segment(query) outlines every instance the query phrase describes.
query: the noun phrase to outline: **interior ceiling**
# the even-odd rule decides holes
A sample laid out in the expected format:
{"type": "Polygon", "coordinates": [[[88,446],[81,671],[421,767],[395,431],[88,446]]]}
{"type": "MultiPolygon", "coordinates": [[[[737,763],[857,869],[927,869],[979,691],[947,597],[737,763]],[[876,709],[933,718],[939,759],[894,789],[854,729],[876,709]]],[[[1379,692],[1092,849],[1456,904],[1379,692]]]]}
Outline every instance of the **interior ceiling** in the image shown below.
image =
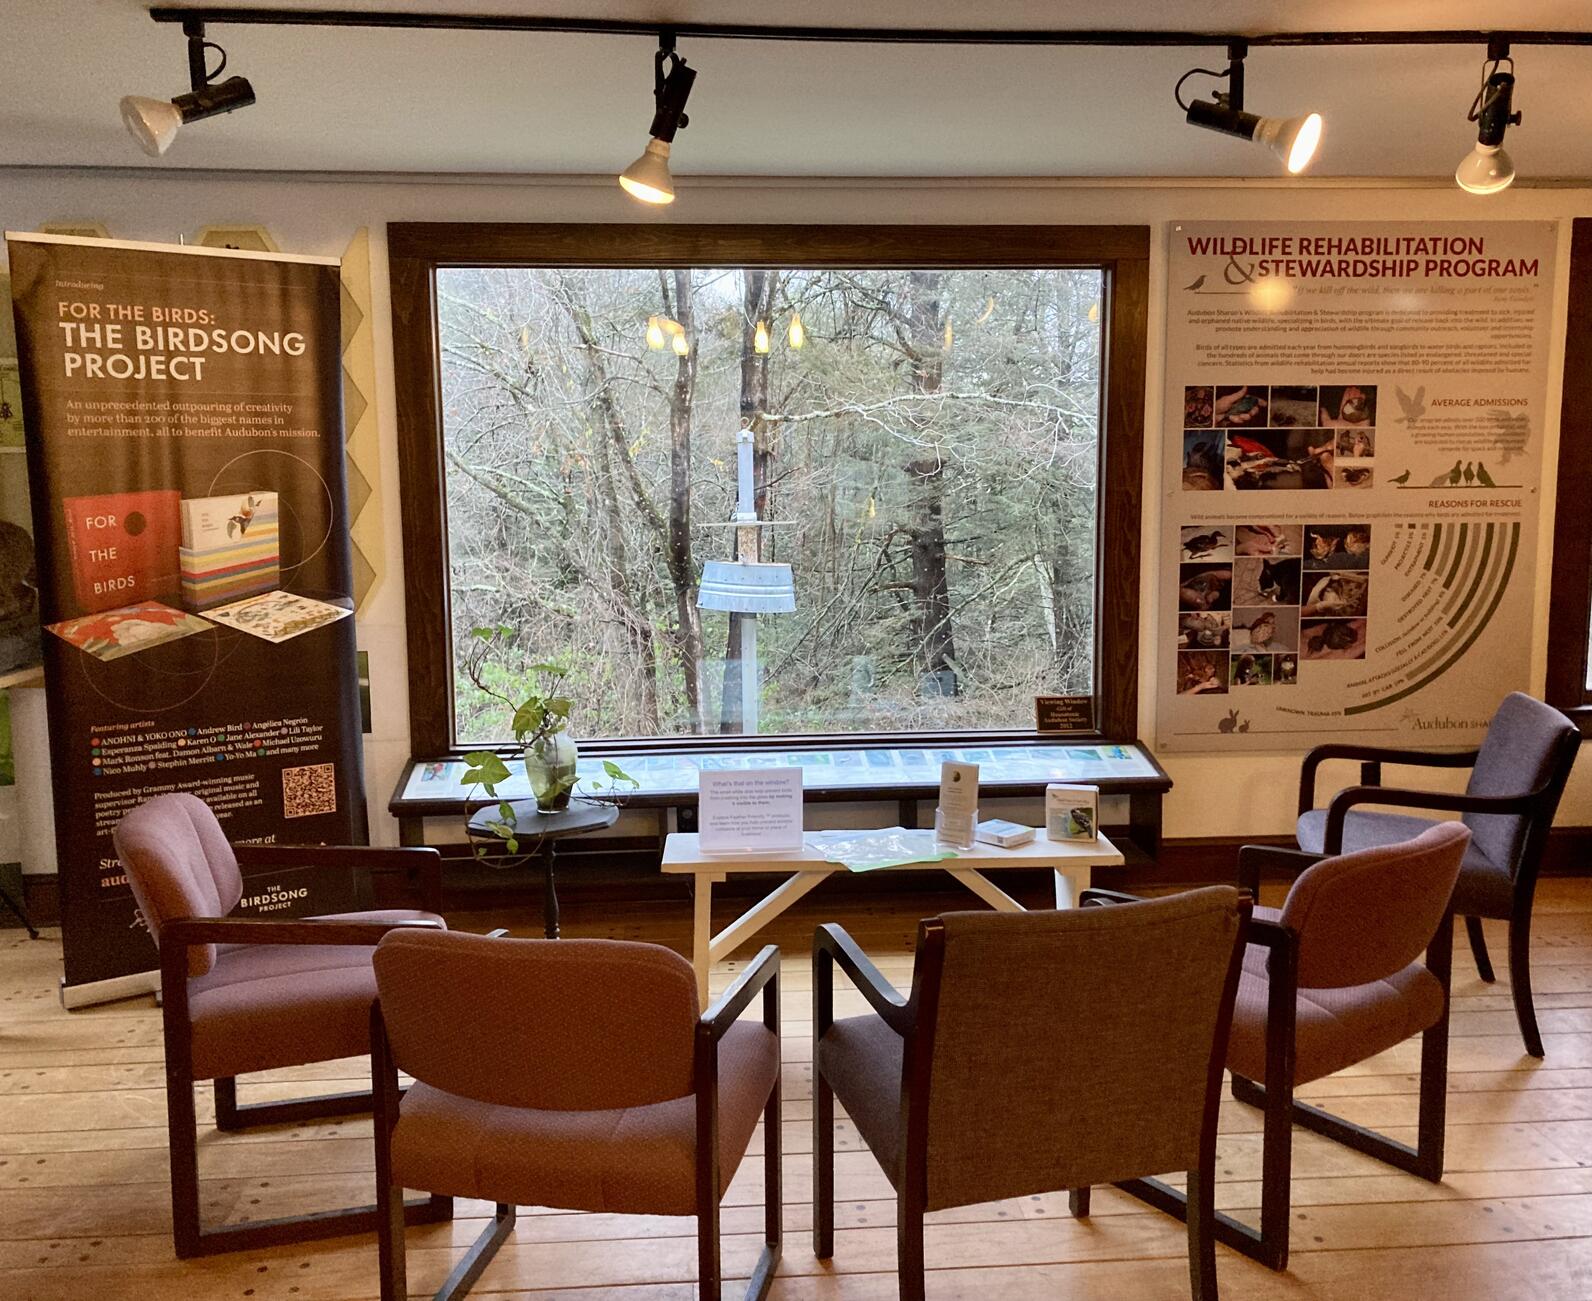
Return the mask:
{"type": "MultiPolygon", "coordinates": [[[[164,160],[146,160],[118,121],[117,99],[128,92],[166,97],[187,89],[181,29],[152,22],[139,0],[6,0],[4,76],[0,86],[0,164],[322,171],[593,174],[618,170],[641,150],[651,112],[652,44],[645,38],[537,34],[212,26],[208,35],[228,49],[230,71],[250,78],[258,105],[186,128],[164,160]]],[[[1219,50],[840,45],[688,39],[679,50],[700,73],[673,157],[677,175],[1215,177],[1275,176],[1277,170],[1257,148],[1184,125],[1171,93],[1178,75],[1194,65],[1224,66],[1219,50]]],[[[1230,31],[1472,29],[1592,29],[1592,5],[1567,0],[1245,0],[1239,3],[1163,0],[1132,6],[1073,0],[1008,0],[996,6],[944,0],[789,0],[781,5],[709,0],[273,0],[279,6],[618,17],[632,20],[1060,28],[1120,27],[1230,31]]],[[[1257,49],[1248,58],[1248,108],[1272,116],[1318,109],[1328,124],[1315,176],[1445,176],[1476,138],[1465,116],[1481,77],[1481,46],[1396,47],[1257,49]]],[[[1518,47],[1516,104],[1525,120],[1507,139],[1522,178],[1592,178],[1592,48],[1518,47]]],[[[1208,97],[1209,80],[1189,83],[1208,97]]]]}

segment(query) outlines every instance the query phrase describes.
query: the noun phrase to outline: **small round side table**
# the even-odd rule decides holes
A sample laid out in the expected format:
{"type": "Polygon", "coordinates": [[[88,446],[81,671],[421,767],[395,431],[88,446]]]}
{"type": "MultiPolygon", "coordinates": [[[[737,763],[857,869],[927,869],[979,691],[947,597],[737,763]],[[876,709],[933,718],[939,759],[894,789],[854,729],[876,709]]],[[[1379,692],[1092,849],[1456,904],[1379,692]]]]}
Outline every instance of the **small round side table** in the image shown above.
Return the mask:
{"type": "MultiPolygon", "coordinates": [[[[542,858],[544,867],[544,936],[557,939],[560,932],[559,908],[556,893],[556,870],[557,842],[565,838],[611,827],[617,822],[618,810],[614,805],[572,797],[567,809],[552,813],[540,813],[534,799],[510,801],[515,817],[515,835],[521,846],[520,853],[542,858]]],[[[485,841],[501,846],[504,842],[489,826],[497,818],[498,806],[495,802],[476,811],[467,823],[467,833],[473,841],[485,841]]]]}

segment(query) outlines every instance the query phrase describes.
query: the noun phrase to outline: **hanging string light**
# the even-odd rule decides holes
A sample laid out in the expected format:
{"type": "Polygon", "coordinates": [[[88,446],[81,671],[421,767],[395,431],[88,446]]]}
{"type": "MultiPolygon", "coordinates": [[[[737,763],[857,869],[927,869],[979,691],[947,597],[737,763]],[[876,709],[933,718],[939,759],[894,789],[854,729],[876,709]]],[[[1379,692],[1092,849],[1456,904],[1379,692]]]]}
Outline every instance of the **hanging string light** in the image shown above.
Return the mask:
{"type": "Polygon", "coordinates": [[[667,342],[665,332],[658,316],[649,316],[645,335],[648,348],[654,351],[662,351],[666,346],[667,342]]]}
{"type": "Polygon", "coordinates": [[[788,338],[789,346],[794,350],[801,350],[805,342],[805,330],[799,312],[793,312],[788,329],[788,338]]]}
{"type": "Polygon", "coordinates": [[[766,323],[760,320],[756,324],[753,343],[754,351],[759,354],[767,354],[770,350],[770,337],[768,328],[766,323]]]}

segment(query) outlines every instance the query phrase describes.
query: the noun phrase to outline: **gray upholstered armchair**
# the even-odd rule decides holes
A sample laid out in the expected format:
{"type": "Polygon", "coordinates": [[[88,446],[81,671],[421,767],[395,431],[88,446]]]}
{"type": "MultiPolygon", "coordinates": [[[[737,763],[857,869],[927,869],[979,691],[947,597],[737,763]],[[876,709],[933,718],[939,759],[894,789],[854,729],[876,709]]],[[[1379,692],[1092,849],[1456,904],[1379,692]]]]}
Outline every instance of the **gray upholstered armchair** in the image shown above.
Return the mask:
{"type": "Polygon", "coordinates": [[[1527,1054],[1541,1058],[1544,1050],[1534,1011],[1530,967],[1530,932],[1534,892],[1548,834],[1579,747],[1579,731],[1561,711],[1521,693],[1512,693],[1499,705],[1480,749],[1461,753],[1408,751],[1335,743],[1317,747],[1306,757],[1301,773],[1297,835],[1299,849],[1311,855],[1329,855],[1409,840],[1433,824],[1431,820],[1402,810],[1459,814],[1472,835],[1455,890],[1454,913],[1464,918],[1475,962],[1484,982],[1495,979],[1479,919],[1492,918],[1508,920],[1511,994],[1527,1054]],[[1463,795],[1382,786],[1383,764],[1471,770],[1463,795]],[[1361,761],[1361,784],[1337,792],[1326,809],[1313,807],[1319,766],[1331,758],[1361,761]],[[1387,806],[1401,812],[1371,811],[1362,806],[1387,806]]]}
{"type": "Polygon", "coordinates": [[[767,946],[710,1009],[699,1014],[693,966],[668,949],[649,944],[603,940],[516,940],[451,933],[401,932],[384,939],[374,956],[379,1002],[370,1009],[378,1199],[380,1284],[382,1301],[400,1301],[408,1295],[401,1195],[405,1187],[493,1202],[498,1213],[435,1295],[439,1301],[464,1296],[513,1227],[518,1204],[596,1212],[697,1217],[700,1296],[717,1301],[720,1294],[719,1203],[763,1115],[765,1243],[745,1294],[751,1299],[766,1296],[781,1252],[779,950],[767,946]],[[763,1024],[737,1020],[757,995],[762,994],[763,1024]],[[400,1068],[415,1080],[400,1102],[396,1076],[400,1068]]]}
{"type": "Polygon", "coordinates": [[[1053,912],[949,914],[920,923],[911,997],[903,1000],[839,926],[819,927],[814,946],[814,1250],[822,1260],[834,1255],[834,1101],[838,1099],[897,1191],[901,1301],[920,1301],[924,1294],[924,1212],[1068,1188],[1074,1215],[1088,1215],[1088,1185],[1171,1171],[1188,1171],[1190,1272],[1195,1301],[1213,1301],[1217,1294],[1213,1233],[1215,1138],[1228,1027],[1239,970],[1245,905],[1232,887],[1212,887],[1130,907],[1053,912]],[[871,1016],[833,1019],[833,968],[838,965],[872,1005],[871,1016]]]}

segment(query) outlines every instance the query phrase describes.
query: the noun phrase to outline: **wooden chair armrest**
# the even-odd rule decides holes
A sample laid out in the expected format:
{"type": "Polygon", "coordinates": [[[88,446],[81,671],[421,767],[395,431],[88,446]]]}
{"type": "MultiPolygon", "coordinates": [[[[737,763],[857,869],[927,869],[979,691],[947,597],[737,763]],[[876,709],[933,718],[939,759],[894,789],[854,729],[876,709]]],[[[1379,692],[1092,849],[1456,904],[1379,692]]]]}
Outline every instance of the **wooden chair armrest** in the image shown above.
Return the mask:
{"type": "Polygon", "coordinates": [[[232,847],[240,868],[285,869],[309,867],[340,868],[380,874],[403,874],[426,911],[441,912],[441,856],[434,847],[408,847],[238,844],[232,847]]]}
{"type": "Polygon", "coordinates": [[[1355,805],[1370,804],[1441,812],[1511,814],[1530,812],[1539,796],[1537,792],[1514,796],[1486,796],[1371,786],[1348,787],[1336,794],[1329,806],[1322,848],[1327,855],[1342,853],[1343,826],[1348,812],[1355,805]]]}
{"type": "Polygon", "coordinates": [[[772,1000],[777,1006],[780,951],[776,945],[768,945],[763,948],[747,967],[700,1017],[698,1035],[706,1034],[715,1042],[722,1037],[760,991],[765,992],[765,1004],[772,1000]]]}
{"type": "Polygon", "coordinates": [[[1285,948],[1294,943],[1297,937],[1294,931],[1276,921],[1255,917],[1251,915],[1248,919],[1245,936],[1246,941],[1274,951],[1285,948]]]}
{"type": "Polygon", "coordinates": [[[1237,884],[1258,902],[1261,874],[1268,869],[1280,870],[1291,873],[1301,872],[1326,856],[1288,847],[1278,846],[1244,845],[1239,848],[1237,863],[1237,884]]]}
{"type": "Polygon", "coordinates": [[[1092,887],[1080,893],[1078,900],[1078,907],[1104,906],[1144,902],[1142,897],[1127,892],[1097,887],[1092,887]]]}
{"type": "Polygon", "coordinates": [[[228,917],[224,918],[187,918],[168,921],[161,927],[161,951],[184,950],[195,945],[217,943],[249,945],[374,946],[389,932],[396,929],[444,929],[439,923],[428,921],[381,922],[299,919],[284,921],[228,917]]]}
{"type": "Polygon", "coordinates": [[[1365,785],[1380,784],[1380,768],[1383,763],[1440,768],[1460,768],[1473,767],[1479,755],[1479,750],[1459,752],[1434,752],[1391,748],[1351,743],[1332,742],[1314,747],[1306,756],[1301,766],[1298,814],[1302,815],[1314,808],[1315,791],[1317,771],[1323,762],[1335,759],[1361,760],[1365,785]]]}
{"type": "MultiPolygon", "coordinates": [[[[826,1003],[832,990],[832,963],[842,969],[880,1017],[899,1035],[905,1035],[912,1025],[912,1014],[907,1001],[883,975],[843,928],[836,924],[824,924],[815,929],[813,948],[815,995],[824,994],[826,1003]]],[[[815,1023],[814,1034],[820,1036],[823,1028],[815,1023]]]]}
{"type": "Polygon", "coordinates": [[[189,949],[196,945],[216,943],[232,944],[375,947],[386,934],[397,929],[445,929],[440,923],[431,921],[361,922],[302,920],[281,921],[225,917],[221,918],[182,918],[162,924],[159,950],[164,1022],[169,1045],[176,1026],[186,1024],[188,1016],[189,949]]]}

